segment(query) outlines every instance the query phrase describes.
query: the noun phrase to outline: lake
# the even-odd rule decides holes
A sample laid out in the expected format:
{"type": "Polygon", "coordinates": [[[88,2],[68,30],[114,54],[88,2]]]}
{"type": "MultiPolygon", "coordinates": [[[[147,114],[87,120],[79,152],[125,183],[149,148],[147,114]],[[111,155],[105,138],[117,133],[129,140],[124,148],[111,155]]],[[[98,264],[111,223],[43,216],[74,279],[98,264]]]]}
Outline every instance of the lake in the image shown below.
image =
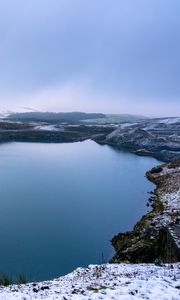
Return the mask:
{"type": "Polygon", "coordinates": [[[5,273],[13,277],[23,273],[28,280],[44,280],[66,274],[77,267],[95,263],[101,263],[110,259],[113,254],[113,249],[110,243],[111,238],[120,231],[130,230],[137,221],[147,210],[148,192],[155,188],[145,177],[145,172],[159,163],[156,159],[149,157],[140,157],[129,153],[116,150],[106,145],[102,146],[92,141],[64,144],[18,143],[1,144],[0,149],[0,232],[0,274],[5,273]]]}

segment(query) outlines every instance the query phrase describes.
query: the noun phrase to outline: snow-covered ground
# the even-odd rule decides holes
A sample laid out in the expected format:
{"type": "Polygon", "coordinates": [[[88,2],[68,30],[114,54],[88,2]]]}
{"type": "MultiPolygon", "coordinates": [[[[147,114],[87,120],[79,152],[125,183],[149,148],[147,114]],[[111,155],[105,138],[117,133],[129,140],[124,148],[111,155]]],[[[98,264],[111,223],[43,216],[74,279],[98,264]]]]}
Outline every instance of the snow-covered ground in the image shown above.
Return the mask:
{"type": "Polygon", "coordinates": [[[180,122],[180,117],[173,117],[169,118],[164,118],[159,120],[158,123],[171,124],[172,124],[180,122]]]}
{"type": "Polygon", "coordinates": [[[55,125],[39,125],[41,126],[36,126],[35,128],[36,130],[49,131],[64,131],[64,128],[61,126],[59,127],[55,125]]]}
{"type": "Polygon", "coordinates": [[[152,176],[156,181],[161,179],[161,183],[156,192],[163,205],[163,214],[160,210],[151,221],[155,223],[157,227],[162,226],[167,226],[172,223],[177,221],[176,220],[178,215],[179,217],[180,213],[180,164],[177,163],[177,166],[171,166],[171,163],[167,164],[161,165],[161,169],[159,172],[155,173],[151,173],[152,176]]]}
{"type": "Polygon", "coordinates": [[[159,267],[152,264],[138,264],[134,265],[128,264],[117,264],[91,265],[87,268],[79,268],[73,272],[63,277],[49,281],[37,283],[31,283],[24,285],[5,287],[0,287],[0,299],[7,300],[13,300],[17,299],[21,300],[44,299],[55,299],[68,300],[72,299],[77,300],[97,300],[101,299],[128,300],[138,300],[142,299],[157,300],[180,300],[180,263],[166,265],[159,267]]]}

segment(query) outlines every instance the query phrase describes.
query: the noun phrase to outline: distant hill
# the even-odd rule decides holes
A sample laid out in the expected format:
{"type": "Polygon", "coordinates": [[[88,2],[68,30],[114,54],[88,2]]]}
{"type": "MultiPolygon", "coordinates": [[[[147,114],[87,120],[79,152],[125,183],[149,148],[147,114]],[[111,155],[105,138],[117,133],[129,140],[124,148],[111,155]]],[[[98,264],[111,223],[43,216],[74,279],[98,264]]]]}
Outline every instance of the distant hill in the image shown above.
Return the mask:
{"type": "Polygon", "coordinates": [[[143,116],[136,115],[124,114],[108,114],[104,117],[95,119],[88,119],[83,122],[90,123],[107,124],[111,123],[115,123],[130,122],[136,121],[144,119],[147,119],[147,117],[143,116]]]}
{"type": "Polygon", "coordinates": [[[51,112],[26,112],[24,113],[13,113],[8,116],[9,121],[10,120],[19,121],[37,121],[56,122],[76,122],[89,119],[95,119],[106,118],[106,115],[101,113],[94,113],[74,112],[61,112],[57,113],[51,112]]]}

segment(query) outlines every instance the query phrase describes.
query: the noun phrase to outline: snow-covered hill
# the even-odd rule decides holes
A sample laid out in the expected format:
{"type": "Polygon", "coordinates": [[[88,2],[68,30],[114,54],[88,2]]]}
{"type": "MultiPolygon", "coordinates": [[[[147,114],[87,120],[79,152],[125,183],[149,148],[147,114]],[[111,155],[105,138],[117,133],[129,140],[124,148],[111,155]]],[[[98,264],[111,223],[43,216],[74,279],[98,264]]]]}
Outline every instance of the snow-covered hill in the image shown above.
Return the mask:
{"type": "MultiPolygon", "coordinates": [[[[117,128],[109,134],[103,137],[100,137],[100,142],[117,146],[122,148],[126,148],[131,150],[138,151],[137,154],[143,154],[153,156],[161,160],[166,161],[170,161],[175,160],[180,158],[180,118],[178,117],[176,118],[171,118],[151,119],[143,120],[135,122],[128,122],[120,124],[118,128],[117,128]]],[[[99,137],[97,137],[96,140],[97,142],[99,137]]]]}
{"type": "Polygon", "coordinates": [[[72,273],[51,281],[36,283],[30,283],[26,285],[12,286],[4,288],[0,287],[0,299],[5,300],[19,300],[46,299],[51,300],[55,299],[68,300],[72,299],[77,300],[93,300],[104,299],[108,300],[112,299],[117,300],[139,300],[143,299],[156,300],[180,300],[180,262],[179,264],[167,265],[159,267],[152,264],[140,264],[136,265],[124,264],[116,264],[92,265],[85,269],[79,268],[72,273]]]}

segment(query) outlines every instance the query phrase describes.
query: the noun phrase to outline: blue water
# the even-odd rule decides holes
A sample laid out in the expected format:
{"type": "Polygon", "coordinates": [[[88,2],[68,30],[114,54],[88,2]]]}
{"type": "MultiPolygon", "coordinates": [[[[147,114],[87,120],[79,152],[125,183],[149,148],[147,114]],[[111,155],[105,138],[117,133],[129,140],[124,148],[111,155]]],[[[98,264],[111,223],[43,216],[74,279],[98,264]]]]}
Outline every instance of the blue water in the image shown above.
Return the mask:
{"type": "Polygon", "coordinates": [[[147,191],[151,191],[154,187],[144,176],[147,170],[158,164],[157,160],[149,157],[141,157],[125,152],[118,151],[108,146],[101,146],[90,140],[82,143],[60,144],[20,143],[1,144],[0,149],[0,273],[5,273],[13,277],[20,273],[25,275],[28,280],[44,280],[65,274],[80,266],[86,266],[92,263],[100,263],[109,259],[113,255],[113,250],[109,241],[117,232],[130,230],[135,223],[147,210],[146,204],[148,197],[147,191]]]}

